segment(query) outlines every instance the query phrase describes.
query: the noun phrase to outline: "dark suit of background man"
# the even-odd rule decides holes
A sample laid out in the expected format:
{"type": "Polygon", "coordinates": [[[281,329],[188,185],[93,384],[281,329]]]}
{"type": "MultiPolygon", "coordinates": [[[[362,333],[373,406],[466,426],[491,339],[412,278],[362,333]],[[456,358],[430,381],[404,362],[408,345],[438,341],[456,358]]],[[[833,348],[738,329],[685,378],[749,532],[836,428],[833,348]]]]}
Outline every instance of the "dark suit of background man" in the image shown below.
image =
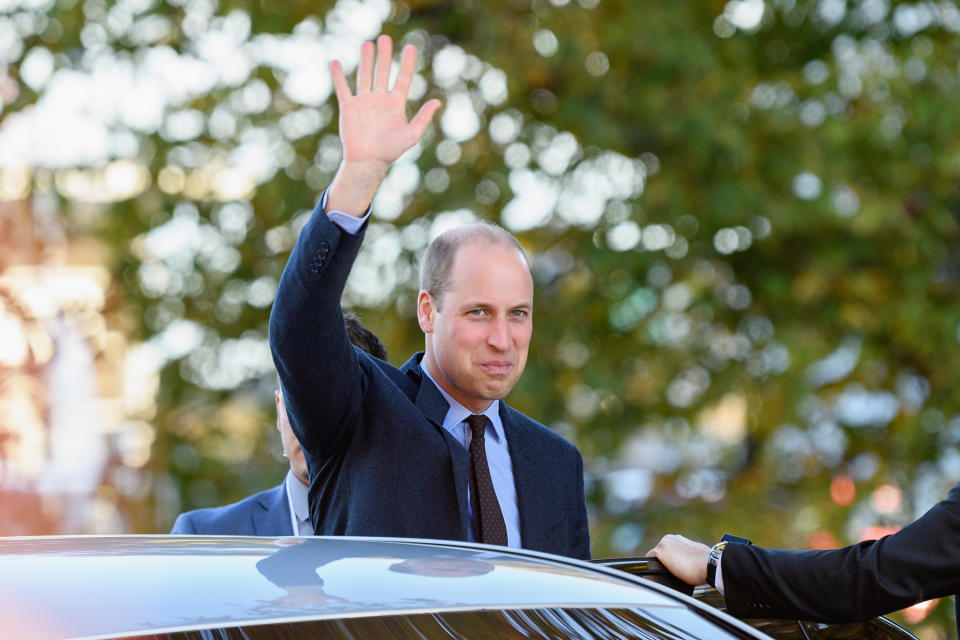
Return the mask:
{"type": "MultiPolygon", "coordinates": [[[[231,505],[190,511],[177,516],[171,534],[284,536],[289,535],[313,536],[314,528],[309,518],[307,490],[309,484],[306,462],[301,448],[290,426],[282,392],[278,388],[275,392],[277,412],[277,428],[280,433],[284,454],[289,460],[290,468],[283,483],[273,488],[253,495],[231,505]]],[[[387,353],[379,338],[352,313],[344,313],[344,325],[350,342],[356,347],[381,360],[387,360],[387,353]]]]}
{"type": "Polygon", "coordinates": [[[399,369],[351,349],[340,320],[340,297],[363,238],[371,201],[392,163],[420,139],[440,103],[430,99],[408,123],[405,98],[415,69],[416,49],[405,47],[394,87],[388,90],[393,43],[382,35],[375,48],[372,42],[363,43],[355,96],[351,94],[338,61],[330,66],[339,104],[343,159],[337,174],[299,238],[280,281],[270,321],[270,342],[294,430],[303,447],[310,472],[310,510],[318,534],[388,536],[467,540],[480,540],[473,517],[491,505],[488,499],[481,510],[469,504],[481,491],[467,492],[471,478],[467,416],[483,414],[487,420],[482,436],[493,486],[509,545],[585,558],[590,554],[583,485],[582,459],[577,449],[549,429],[502,403],[524,369],[532,330],[533,279],[523,250],[510,234],[492,225],[472,225],[447,232],[432,242],[424,259],[417,305],[418,322],[425,335],[425,352],[414,355],[399,369]]]}
{"type": "MultiPolygon", "coordinates": [[[[769,550],[748,544],[728,543],[715,559],[717,588],[724,594],[728,610],[735,616],[802,619],[829,622],[861,621],[934,598],[960,594],[960,483],[941,501],[915,521],[894,534],[835,550],[769,550]]],[[[649,554],[658,557],[670,571],[690,584],[700,584],[706,581],[711,548],[678,535],[666,535],[649,554]]],[[[958,597],[958,630],[960,634],[960,601],[958,597]]]]}

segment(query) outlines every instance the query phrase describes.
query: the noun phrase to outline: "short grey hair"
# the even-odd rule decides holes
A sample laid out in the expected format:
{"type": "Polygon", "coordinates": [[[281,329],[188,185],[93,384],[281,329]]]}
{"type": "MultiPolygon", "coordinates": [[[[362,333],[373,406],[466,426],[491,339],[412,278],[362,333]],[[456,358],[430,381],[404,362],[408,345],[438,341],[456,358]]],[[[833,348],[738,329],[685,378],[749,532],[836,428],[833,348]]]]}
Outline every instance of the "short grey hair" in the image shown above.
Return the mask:
{"type": "Polygon", "coordinates": [[[435,300],[439,309],[443,297],[450,287],[450,272],[457,251],[463,246],[477,242],[503,245],[516,248],[523,257],[529,270],[530,266],[529,260],[523,247],[511,233],[497,225],[485,222],[478,222],[449,230],[439,235],[429,244],[422,260],[420,274],[420,289],[428,292],[435,300]]]}

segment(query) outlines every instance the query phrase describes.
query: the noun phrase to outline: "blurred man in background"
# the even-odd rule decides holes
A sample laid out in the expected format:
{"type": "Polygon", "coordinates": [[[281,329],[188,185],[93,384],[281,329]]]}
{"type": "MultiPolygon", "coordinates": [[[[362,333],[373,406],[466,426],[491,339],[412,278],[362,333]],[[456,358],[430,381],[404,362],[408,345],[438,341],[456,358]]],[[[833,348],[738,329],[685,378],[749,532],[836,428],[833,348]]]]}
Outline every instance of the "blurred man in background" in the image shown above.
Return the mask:
{"type": "MultiPolygon", "coordinates": [[[[314,529],[310,521],[307,497],[309,476],[303,452],[291,428],[282,391],[278,387],[275,391],[277,427],[281,437],[284,455],[289,461],[290,467],[283,483],[273,488],[253,495],[231,505],[190,511],[177,516],[171,534],[234,535],[252,535],[275,536],[293,535],[306,536],[313,535],[314,529]]],[[[344,313],[344,323],[350,342],[356,347],[376,358],[387,361],[387,353],[381,341],[353,313],[344,313]]]]}

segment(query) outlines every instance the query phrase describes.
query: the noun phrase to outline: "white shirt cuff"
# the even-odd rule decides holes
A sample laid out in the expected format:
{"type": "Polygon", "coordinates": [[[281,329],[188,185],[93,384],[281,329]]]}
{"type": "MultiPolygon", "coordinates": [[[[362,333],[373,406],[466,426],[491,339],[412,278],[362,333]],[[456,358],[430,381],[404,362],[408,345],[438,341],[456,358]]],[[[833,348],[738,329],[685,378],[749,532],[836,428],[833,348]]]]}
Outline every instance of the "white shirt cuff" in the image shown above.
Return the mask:
{"type": "MultiPolygon", "coordinates": [[[[371,215],[372,205],[366,211],[363,217],[358,218],[352,215],[336,210],[332,210],[326,213],[329,219],[347,233],[351,235],[358,234],[371,215]]],[[[318,206],[321,212],[325,210],[328,193],[325,189],[318,206]]]]}
{"type": "Polygon", "coordinates": [[[725,595],[724,590],[722,574],[722,553],[717,565],[715,577],[715,588],[721,595],[725,595]]]}

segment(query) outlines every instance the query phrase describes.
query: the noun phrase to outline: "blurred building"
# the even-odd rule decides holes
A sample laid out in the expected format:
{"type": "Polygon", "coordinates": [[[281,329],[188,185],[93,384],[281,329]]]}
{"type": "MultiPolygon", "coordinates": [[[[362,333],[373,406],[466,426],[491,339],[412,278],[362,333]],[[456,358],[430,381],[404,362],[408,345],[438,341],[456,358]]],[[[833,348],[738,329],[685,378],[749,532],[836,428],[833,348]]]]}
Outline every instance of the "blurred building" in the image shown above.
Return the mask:
{"type": "Polygon", "coordinates": [[[107,301],[113,277],[104,265],[110,257],[105,248],[89,242],[68,240],[55,199],[42,196],[0,203],[0,435],[0,535],[119,532],[130,530],[117,508],[117,480],[146,464],[154,432],[148,423],[155,385],[146,404],[127,397],[136,393],[126,379],[129,346],[123,332],[117,329],[119,314],[111,315],[107,301]]]}

